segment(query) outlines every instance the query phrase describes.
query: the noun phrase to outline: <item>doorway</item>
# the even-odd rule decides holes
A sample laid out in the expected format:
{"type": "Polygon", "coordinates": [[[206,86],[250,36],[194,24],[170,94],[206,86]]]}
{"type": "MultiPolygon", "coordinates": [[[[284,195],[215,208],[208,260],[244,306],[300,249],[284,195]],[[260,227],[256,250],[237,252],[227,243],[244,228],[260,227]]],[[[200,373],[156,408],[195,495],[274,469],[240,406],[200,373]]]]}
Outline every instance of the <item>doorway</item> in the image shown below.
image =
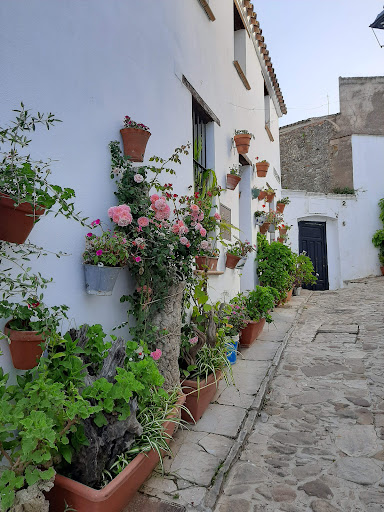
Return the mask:
{"type": "Polygon", "coordinates": [[[326,233],[326,222],[319,222],[301,221],[298,223],[299,229],[299,253],[305,251],[307,256],[311,259],[316,273],[318,274],[318,279],[316,285],[303,285],[304,288],[315,290],[329,290],[327,250],[326,233]]]}

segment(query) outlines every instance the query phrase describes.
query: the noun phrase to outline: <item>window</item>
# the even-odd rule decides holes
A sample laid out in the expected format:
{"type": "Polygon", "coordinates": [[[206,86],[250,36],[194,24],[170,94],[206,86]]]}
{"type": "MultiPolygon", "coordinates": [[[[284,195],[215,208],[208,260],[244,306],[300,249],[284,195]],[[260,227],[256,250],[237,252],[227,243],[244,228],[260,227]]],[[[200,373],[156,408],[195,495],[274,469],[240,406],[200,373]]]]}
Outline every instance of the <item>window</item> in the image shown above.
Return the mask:
{"type": "Polygon", "coordinates": [[[220,204],[220,214],[223,221],[227,224],[228,224],[228,228],[221,228],[221,234],[222,238],[226,240],[231,241],[231,209],[226,206],[222,204],[220,204]]]}
{"type": "Polygon", "coordinates": [[[207,125],[211,120],[194,98],[192,101],[193,129],[193,151],[194,173],[194,179],[195,191],[200,191],[203,187],[203,182],[206,175],[205,171],[207,170],[207,125]]]}
{"type": "Polygon", "coordinates": [[[246,47],[248,34],[242,19],[235,3],[234,4],[234,65],[243,83],[247,90],[251,88],[246,78],[246,47]]]}
{"type": "Polygon", "coordinates": [[[265,122],[265,128],[269,137],[269,139],[273,142],[274,140],[270,127],[271,118],[270,120],[271,112],[271,100],[266,86],[264,81],[264,102],[265,122]]]}

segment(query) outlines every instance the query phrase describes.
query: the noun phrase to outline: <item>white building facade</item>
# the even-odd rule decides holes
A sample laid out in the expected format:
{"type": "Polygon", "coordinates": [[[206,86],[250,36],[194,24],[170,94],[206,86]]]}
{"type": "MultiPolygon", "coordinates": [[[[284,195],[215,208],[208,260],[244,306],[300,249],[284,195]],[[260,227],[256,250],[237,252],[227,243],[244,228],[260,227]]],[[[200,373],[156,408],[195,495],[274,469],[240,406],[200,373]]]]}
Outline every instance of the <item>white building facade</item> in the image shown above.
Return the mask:
{"type": "MultiPolygon", "coordinates": [[[[280,197],[280,165],[278,120],[286,110],[276,77],[252,5],[248,1],[234,0],[162,0],[151,4],[124,0],[71,0],[64,2],[2,0],[0,4],[0,48],[3,73],[0,100],[1,125],[6,125],[21,101],[33,112],[53,112],[62,122],[49,131],[37,129],[29,150],[34,159],[54,159],[52,182],[76,189],[76,209],[88,217],[108,223],[107,209],[116,204],[114,183],[110,178],[110,160],[108,142],[119,139],[124,115],[150,126],[151,135],[147,147],[144,165],[152,154],[168,158],[176,147],[193,141],[194,120],[197,114],[205,125],[205,166],[215,170],[219,185],[226,188],[226,175],[233,164],[242,164],[242,179],[235,191],[225,190],[221,195],[219,208],[230,214],[231,223],[241,229],[231,234],[256,244],[257,229],[252,213],[261,206],[252,198],[251,187],[272,186],[280,197]],[[247,130],[255,135],[248,154],[240,158],[233,142],[235,130],[247,130]],[[254,165],[257,157],[270,163],[267,178],[257,178],[254,165]]],[[[33,262],[31,267],[54,281],[45,292],[45,302],[49,305],[65,304],[69,306],[70,326],[101,323],[107,333],[126,319],[126,306],[119,301],[120,297],[133,291],[135,285],[128,271],[124,271],[111,297],[90,296],[85,293],[82,259],[86,229],[77,223],[49,215],[35,225],[29,241],[54,252],[63,251],[69,254],[60,259],[50,255],[33,262]]],[[[223,274],[209,277],[209,289],[212,300],[229,299],[239,291],[253,288],[256,282],[254,258],[250,257],[242,271],[225,269],[225,251],[221,250],[218,268],[223,274]]],[[[193,150],[176,168],[173,184],[179,194],[188,193],[193,181],[193,150]]],[[[1,344],[0,364],[7,371],[13,368],[5,340],[1,344]]],[[[0,319],[1,328],[8,319],[0,319]]]]}

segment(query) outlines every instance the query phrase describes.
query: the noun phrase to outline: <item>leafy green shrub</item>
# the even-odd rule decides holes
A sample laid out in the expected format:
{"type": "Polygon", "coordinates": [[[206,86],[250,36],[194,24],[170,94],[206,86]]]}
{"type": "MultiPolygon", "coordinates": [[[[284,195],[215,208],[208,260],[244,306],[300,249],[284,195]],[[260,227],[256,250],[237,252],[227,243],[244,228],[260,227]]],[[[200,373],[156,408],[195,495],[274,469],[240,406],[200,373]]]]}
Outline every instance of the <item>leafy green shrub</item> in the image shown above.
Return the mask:
{"type": "Polygon", "coordinates": [[[285,299],[287,295],[287,291],[291,289],[294,283],[295,265],[295,258],[294,254],[289,247],[278,242],[273,242],[269,244],[265,236],[259,233],[257,234],[257,273],[261,286],[269,286],[276,289],[279,294],[279,300],[285,299]]]}
{"type": "Polygon", "coordinates": [[[268,286],[256,286],[255,289],[245,293],[240,293],[231,300],[231,303],[239,305],[239,306],[244,305],[248,316],[251,321],[258,321],[265,318],[268,323],[272,322],[272,318],[269,312],[274,309],[275,299],[277,292],[268,286]]]}
{"type": "Polygon", "coordinates": [[[294,286],[299,288],[303,284],[312,285],[316,283],[317,279],[311,259],[303,252],[299,255],[294,254],[295,258],[295,264],[296,268],[294,276],[294,286]]]}

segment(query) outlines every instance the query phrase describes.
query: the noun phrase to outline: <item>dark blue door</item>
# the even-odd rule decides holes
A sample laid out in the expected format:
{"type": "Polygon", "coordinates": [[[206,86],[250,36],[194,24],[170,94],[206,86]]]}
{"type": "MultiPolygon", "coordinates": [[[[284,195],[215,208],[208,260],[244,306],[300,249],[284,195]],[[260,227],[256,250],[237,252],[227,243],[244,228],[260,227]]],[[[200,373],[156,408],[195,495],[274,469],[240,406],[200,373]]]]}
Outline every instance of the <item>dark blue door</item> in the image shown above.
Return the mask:
{"type": "Polygon", "coordinates": [[[304,288],[315,290],[329,290],[328,273],[327,251],[326,236],[326,222],[318,222],[302,221],[298,223],[299,227],[299,253],[305,251],[307,255],[312,261],[315,271],[318,275],[318,279],[316,284],[307,286],[303,285],[304,288]]]}

